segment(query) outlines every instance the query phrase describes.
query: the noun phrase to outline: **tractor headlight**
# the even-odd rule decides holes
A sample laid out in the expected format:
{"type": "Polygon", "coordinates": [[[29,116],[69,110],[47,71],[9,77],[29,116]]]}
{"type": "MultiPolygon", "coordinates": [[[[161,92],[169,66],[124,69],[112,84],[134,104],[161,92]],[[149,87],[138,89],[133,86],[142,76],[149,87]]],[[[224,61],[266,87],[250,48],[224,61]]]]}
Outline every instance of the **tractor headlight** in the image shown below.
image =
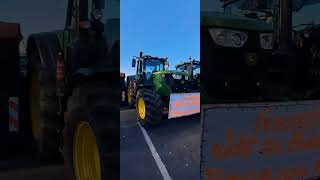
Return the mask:
{"type": "Polygon", "coordinates": [[[182,77],[182,75],[172,74],[172,77],[175,79],[180,80],[182,77]]]}
{"type": "Polygon", "coordinates": [[[271,33],[262,33],[258,36],[260,36],[260,44],[261,48],[266,49],[273,49],[273,34],[271,33]]]}
{"type": "Polygon", "coordinates": [[[233,47],[237,48],[242,47],[247,40],[248,36],[248,34],[244,32],[231,30],[225,29],[210,29],[209,31],[211,36],[215,42],[217,44],[224,47],[233,47]]]}

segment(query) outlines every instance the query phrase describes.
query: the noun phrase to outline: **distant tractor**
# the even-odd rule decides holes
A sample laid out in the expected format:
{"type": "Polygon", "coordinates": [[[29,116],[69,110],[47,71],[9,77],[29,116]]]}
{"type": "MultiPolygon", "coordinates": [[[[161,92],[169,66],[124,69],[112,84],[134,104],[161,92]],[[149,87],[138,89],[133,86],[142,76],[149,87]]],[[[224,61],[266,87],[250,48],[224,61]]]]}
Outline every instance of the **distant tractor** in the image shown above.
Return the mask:
{"type": "Polygon", "coordinates": [[[176,65],[176,68],[178,71],[185,72],[188,74],[188,78],[193,81],[194,84],[193,85],[195,89],[195,91],[200,91],[200,61],[193,60],[190,56],[189,61],[178,63],[180,64],[176,65]]]}
{"type": "Polygon", "coordinates": [[[187,73],[174,70],[167,70],[169,64],[167,58],[151,57],[153,56],[145,55],[140,51],[140,56],[132,58],[132,67],[136,67],[136,75],[127,77],[128,98],[128,102],[131,107],[136,107],[137,113],[138,118],[140,123],[144,126],[155,125],[159,123],[163,119],[164,115],[168,110],[170,98],[170,93],[183,93],[194,92],[192,85],[192,81],[188,80],[187,73]]]}
{"type": "Polygon", "coordinates": [[[121,106],[125,105],[127,101],[126,88],[125,77],[126,77],[125,73],[120,73],[120,95],[121,99],[120,100],[120,104],[121,106]]]}

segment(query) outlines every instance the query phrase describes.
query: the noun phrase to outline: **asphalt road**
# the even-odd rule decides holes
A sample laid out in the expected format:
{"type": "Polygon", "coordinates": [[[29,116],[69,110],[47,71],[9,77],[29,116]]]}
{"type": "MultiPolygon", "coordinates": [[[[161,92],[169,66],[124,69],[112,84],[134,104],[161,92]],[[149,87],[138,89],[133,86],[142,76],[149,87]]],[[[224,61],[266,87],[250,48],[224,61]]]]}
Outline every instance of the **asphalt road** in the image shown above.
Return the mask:
{"type": "Polygon", "coordinates": [[[13,156],[11,153],[9,158],[8,156],[8,160],[0,160],[0,180],[57,180],[68,180],[65,176],[65,169],[62,163],[62,161],[58,162],[45,162],[41,161],[34,157],[33,157],[31,152],[24,152],[25,153],[14,154],[13,156]]]}
{"type": "MultiPolygon", "coordinates": [[[[159,126],[147,129],[144,136],[142,130],[138,124],[136,118],[135,110],[121,110],[120,117],[121,124],[120,139],[121,155],[120,160],[121,180],[130,180],[134,179],[145,180],[160,180],[164,179],[163,174],[164,171],[168,173],[167,176],[174,180],[198,180],[200,176],[199,146],[200,148],[200,121],[198,116],[168,120],[164,120],[159,126]],[[154,151],[150,151],[150,143],[154,146],[154,151]],[[148,144],[145,136],[151,138],[148,144]]],[[[8,156],[6,160],[0,159],[0,180],[66,180],[64,167],[62,162],[49,163],[40,161],[33,157],[31,152],[26,151],[8,156]]]]}
{"type": "Polygon", "coordinates": [[[163,170],[169,173],[164,177],[169,177],[174,180],[195,180],[200,179],[200,115],[190,117],[180,118],[168,120],[169,119],[164,120],[160,125],[146,130],[146,134],[150,139],[155,151],[151,151],[147,140],[136,120],[135,110],[122,110],[120,114],[121,127],[120,132],[121,137],[120,150],[120,160],[121,180],[130,180],[134,179],[145,180],[160,180],[164,179],[163,174],[163,170]],[[164,168],[159,165],[159,160],[164,166],[164,168]],[[153,154],[155,152],[158,154],[153,154]]]}

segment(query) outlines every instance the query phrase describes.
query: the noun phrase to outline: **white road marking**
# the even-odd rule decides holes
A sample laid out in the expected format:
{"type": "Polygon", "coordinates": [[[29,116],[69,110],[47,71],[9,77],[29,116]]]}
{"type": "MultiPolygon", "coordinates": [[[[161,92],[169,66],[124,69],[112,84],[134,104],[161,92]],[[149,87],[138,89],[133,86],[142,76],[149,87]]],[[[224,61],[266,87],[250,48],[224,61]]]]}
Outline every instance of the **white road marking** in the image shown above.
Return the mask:
{"type": "Polygon", "coordinates": [[[159,169],[164,180],[172,180],[172,179],[169,174],[159,155],[156,150],[150,138],[145,129],[141,126],[139,122],[138,123],[138,124],[141,130],[148,145],[153,157],[154,158],[159,169]]]}

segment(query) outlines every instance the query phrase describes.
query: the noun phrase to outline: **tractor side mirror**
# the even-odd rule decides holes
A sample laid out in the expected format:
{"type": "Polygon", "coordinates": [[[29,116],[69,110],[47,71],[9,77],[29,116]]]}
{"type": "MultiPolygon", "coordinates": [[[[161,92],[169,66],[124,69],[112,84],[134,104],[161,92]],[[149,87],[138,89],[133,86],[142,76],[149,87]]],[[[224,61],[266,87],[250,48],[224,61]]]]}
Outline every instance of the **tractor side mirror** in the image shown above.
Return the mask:
{"type": "Polygon", "coordinates": [[[136,65],[136,61],[133,57],[132,62],[132,67],[135,67],[136,65]]]}
{"type": "Polygon", "coordinates": [[[164,66],[165,70],[168,70],[169,66],[169,62],[166,62],[164,66]]]}

